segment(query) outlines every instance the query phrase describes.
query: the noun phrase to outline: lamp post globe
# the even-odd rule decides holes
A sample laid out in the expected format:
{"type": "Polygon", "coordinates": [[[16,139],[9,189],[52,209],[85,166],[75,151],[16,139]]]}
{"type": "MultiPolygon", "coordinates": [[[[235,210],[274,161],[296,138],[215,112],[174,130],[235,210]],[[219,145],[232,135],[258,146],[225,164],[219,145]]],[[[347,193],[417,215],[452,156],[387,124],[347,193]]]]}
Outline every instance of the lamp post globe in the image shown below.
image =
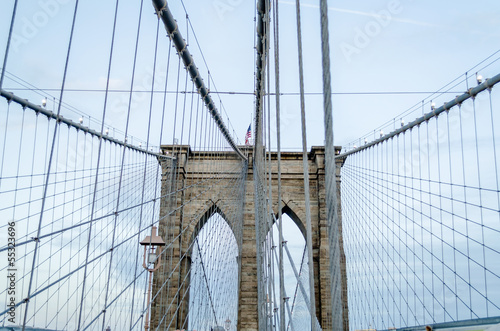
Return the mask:
{"type": "Polygon", "coordinates": [[[152,273],[157,270],[161,265],[161,252],[160,247],[165,246],[165,243],[161,237],[156,235],[157,226],[153,226],[151,230],[151,235],[147,237],[139,243],[144,247],[143,267],[147,270],[149,274],[148,289],[148,296],[147,301],[148,307],[145,320],[144,327],[145,331],[149,330],[149,309],[150,307],[149,302],[151,297],[151,293],[152,273]],[[155,250],[158,248],[158,251],[155,250]]]}

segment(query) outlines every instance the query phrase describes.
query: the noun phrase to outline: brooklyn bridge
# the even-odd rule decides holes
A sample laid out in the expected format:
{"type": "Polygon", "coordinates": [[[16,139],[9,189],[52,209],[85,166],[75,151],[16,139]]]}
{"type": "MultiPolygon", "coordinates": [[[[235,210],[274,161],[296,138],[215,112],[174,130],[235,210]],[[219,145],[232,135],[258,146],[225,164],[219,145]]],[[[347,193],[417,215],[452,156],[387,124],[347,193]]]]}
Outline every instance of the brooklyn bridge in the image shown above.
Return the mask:
{"type": "MultiPolygon", "coordinates": [[[[500,137],[500,116],[495,110],[499,102],[500,50],[478,49],[480,63],[460,63],[463,74],[440,89],[432,86],[426,91],[359,92],[342,92],[334,75],[364,55],[374,62],[364,68],[367,77],[352,76],[345,86],[362,86],[382,56],[374,53],[385,36],[396,32],[394,24],[407,24],[440,32],[438,25],[403,18],[415,4],[392,0],[377,11],[341,9],[332,1],[199,1],[195,4],[167,0],[107,1],[50,0],[35,2],[8,0],[1,3],[0,149],[0,330],[333,330],[500,330],[500,172],[496,144],[500,137]],[[336,42],[341,14],[368,21],[352,32],[352,41],[336,42]],[[401,95],[420,99],[396,114],[379,112],[391,104],[374,101],[378,94],[399,105],[401,95]],[[218,90],[218,72],[209,69],[208,47],[221,61],[220,69],[228,81],[218,90]],[[350,138],[357,125],[344,124],[347,117],[370,122],[368,133],[350,138]],[[240,89],[248,62],[251,71],[250,90],[240,89]],[[208,32],[222,24],[234,41],[208,32]],[[253,7],[248,23],[232,15],[253,7]],[[364,113],[347,102],[337,101],[346,95],[357,100],[364,113]],[[241,39],[253,44],[244,54],[239,56],[241,39]],[[193,17],[203,17],[206,33],[193,17]]],[[[412,89],[408,73],[390,73],[401,87],[412,89]]]]}

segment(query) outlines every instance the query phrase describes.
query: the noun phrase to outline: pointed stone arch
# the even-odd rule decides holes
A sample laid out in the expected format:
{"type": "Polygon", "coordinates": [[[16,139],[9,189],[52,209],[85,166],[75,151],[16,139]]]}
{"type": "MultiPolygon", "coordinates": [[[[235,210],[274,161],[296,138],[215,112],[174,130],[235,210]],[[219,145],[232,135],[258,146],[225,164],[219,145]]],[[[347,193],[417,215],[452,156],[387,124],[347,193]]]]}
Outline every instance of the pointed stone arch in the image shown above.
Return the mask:
{"type": "MultiPolygon", "coordinates": [[[[234,227],[232,222],[228,221],[228,218],[222,207],[219,206],[220,200],[215,201],[209,200],[205,203],[205,210],[198,213],[198,215],[201,215],[197,223],[193,227],[189,235],[189,240],[188,245],[190,252],[192,249],[192,241],[196,238],[198,234],[211,217],[215,215],[215,214],[219,214],[231,230],[234,237],[237,239],[234,227]]],[[[238,252],[240,252],[240,243],[236,240],[238,247],[238,252]]]]}
{"type": "MultiPolygon", "coordinates": [[[[202,201],[191,201],[197,192],[192,193],[182,190],[184,183],[175,183],[181,195],[177,197],[177,206],[182,206],[182,212],[176,215],[173,224],[176,229],[183,228],[185,223],[196,219],[196,224],[191,225],[186,235],[182,235],[182,244],[174,250],[174,256],[181,258],[186,251],[191,241],[214,213],[220,213],[231,228],[236,238],[239,253],[238,268],[238,330],[252,331],[258,330],[257,259],[255,223],[255,204],[253,174],[253,146],[241,147],[248,155],[248,163],[244,164],[234,153],[221,151],[217,152],[222,163],[219,167],[235,179],[243,178],[242,194],[234,195],[222,192],[223,182],[219,186],[215,185],[206,193],[208,197],[202,201]],[[227,213],[237,205],[236,201],[241,201],[241,215],[238,213],[237,227],[233,227],[233,220],[229,219],[227,213]],[[229,169],[242,167],[243,174],[229,171],[229,169]],[[187,200],[191,202],[185,206],[181,203],[187,200]]],[[[323,330],[332,330],[331,311],[330,271],[328,227],[326,216],[325,171],[325,154],[324,147],[312,147],[308,154],[310,193],[310,209],[311,215],[314,280],[317,318],[323,330]]],[[[306,239],[306,210],[304,193],[303,152],[281,152],[282,170],[282,212],[290,216],[306,239]]],[[[196,152],[196,158],[192,158],[189,146],[177,146],[181,178],[176,181],[191,180],[191,175],[202,179],[210,177],[213,173],[204,173],[203,163],[210,162],[213,152],[208,151],[196,152]]],[[[272,184],[272,211],[276,216],[278,212],[277,179],[276,171],[277,153],[271,152],[272,184]]],[[[341,261],[342,284],[343,292],[346,288],[345,260],[341,261]]],[[[187,306],[183,307],[179,306],[174,314],[187,316],[187,306]]],[[[161,216],[168,214],[169,210],[165,209],[160,214],[160,219],[166,219],[161,216]]],[[[185,268],[175,277],[180,277],[189,268],[185,268]]],[[[337,160],[338,173],[342,163],[337,160]]],[[[173,146],[162,146],[167,150],[171,150],[173,146]]],[[[165,314],[160,309],[153,314],[165,314]]],[[[161,281],[165,274],[156,277],[161,281]]],[[[342,239],[340,234],[340,244],[342,249],[342,239]]],[[[160,233],[163,225],[160,221],[160,233]]],[[[339,173],[336,181],[340,181],[339,173]]],[[[163,227],[169,226],[164,222],[163,227]]]]}
{"type": "MultiPolygon", "coordinates": [[[[206,209],[200,213],[199,219],[189,236],[188,254],[190,258],[189,263],[189,270],[185,270],[185,274],[189,274],[190,281],[190,285],[200,284],[200,277],[197,283],[193,276],[193,268],[197,263],[199,268],[198,270],[203,275],[201,283],[208,288],[213,290],[213,287],[209,286],[211,277],[215,271],[206,267],[207,260],[203,260],[203,255],[210,251],[210,244],[206,245],[207,241],[196,240],[202,232],[209,231],[214,224],[213,222],[219,222],[219,229],[226,232],[228,227],[230,231],[229,235],[232,238],[228,245],[224,246],[225,250],[228,254],[217,262],[224,261],[225,265],[227,271],[237,272],[238,279],[228,279],[225,273],[222,277],[226,279],[221,283],[225,284],[226,288],[234,289],[236,291],[230,293],[237,293],[241,278],[238,260],[231,259],[226,258],[231,257],[235,254],[237,259],[241,251],[240,246],[236,237],[234,228],[224,210],[219,205],[220,200],[214,202],[210,200],[210,203],[206,203],[206,209]],[[195,246],[198,250],[198,256],[194,252],[195,246]],[[212,219],[218,216],[221,218],[213,220],[212,219]],[[201,257],[198,261],[196,256],[201,257]],[[221,226],[220,222],[224,223],[221,226]]],[[[192,298],[193,292],[193,287],[189,286],[186,303],[188,309],[196,310],[199,306],[191,304],[190,298],[192,298]]],[[[209,299],[211,303],[216,302],[217,298],[221,296],[221,291],[210,291],[211,295],[209,299]]],[[[230,310],[223,313],[233,313],[231,318],[235,321],[237,320],[236,311],[229,312],[230,310]]],[[[185,326],[186,329],[198,329],[186,321],[185,326]]],[[[237,301],[237,296],[230,298],[237,301]]],[[[221,309],[216,311],[221,314],[221,309]]],[[[228,240],[222,243],[228,243],[228,240]]],[[[209,242],[214,242],[209,239],[209,242]]]]}

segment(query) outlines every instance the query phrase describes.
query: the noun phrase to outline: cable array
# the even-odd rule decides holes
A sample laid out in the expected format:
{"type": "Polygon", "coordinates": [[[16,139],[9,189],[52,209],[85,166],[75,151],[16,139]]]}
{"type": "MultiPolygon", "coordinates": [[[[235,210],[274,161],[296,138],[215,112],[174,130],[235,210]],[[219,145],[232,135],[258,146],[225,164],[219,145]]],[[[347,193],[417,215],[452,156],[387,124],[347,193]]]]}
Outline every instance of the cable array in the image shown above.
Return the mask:
{"type": "MultiPolygon", "coordinates": [[[[175,45],[174,32],[166,39],[160,37],[163,27],[160,18],[151,26],[150,8],[137,4],[135,22],[135,39],[120,33],[132,22],[122,20],[120,14],[126,5],[118,0],[110,7],[102,10],[108,21],[109,44],[96,46],[105,62],[105,88],[99,91],[101,97],[94,98],[91,90],[71,88],[80,82],[74,78],[80,67],[87,67],[94,74],[91,51],[83,58],[81,48],[86,37],[82,22],[95,19],[84,3],[74,3],[72,9],[71,32],[66,41],[58,40],[66,55],[60,89],[45,91],[26,81],[21,62],[6,49],[1,74],[1,119],[0,208],[3,221],[0,225],[0,277],[15,274],[7,286],[0,289],[0,325],[20,325],[22,329],[33,327],[61,330],[139,330],[150,324],[151,329],[170,328],[210,328],[231,321],[234,330],[238,321],[238,281],[242,235],[242,216],[246,162],[214,105],[206,102],[209,97],[197,84],[201,78],[190,75],[193,68],[184,61],[185,50],[172,51],[175,45]],[[151,233],[156,226],[165,242],[164,249],[156,251],[156,262],[145,265],[158,267],[149,286],[150,272],[143,267],[143,247],[138,243],[151,233]],[[122,79],[128,87],[112,94],[111,84],[122,79]],[[15,263],[7,264],[12,248],[9,244],[11,236],[15,241],[15,263]],[[221,160],[234,159],[232,164],[223,167],[221,160]],[[133,54],[129,62],[124,61],[124,54],[133,54]],[[28,100],[44,99],[40,104],[28,100]]],[[[28,9],[16,1],[8,40],[20,30],[15,18],[28,9]]],[[[48,58],[47,67],[61,67],[61,62],[53,63],[48,58]]]]}
{"type": "MultiPolygon", "coordinates": [[[[312,249],[303,251],[312,253],[304,258],[293,257],[286,245],[288,239],[283,236],[283,221],[282,214],[287,214],[295,221],[287,224],[300,227],[305,244],[312,247],[311,205],[309,188],[317,184],[317,178],[309,185],[309,180],[311,163],[307,149],[307,142],[303,139],[302,153],[294,153],[294,157],[301,160],[292,172],[300,172],[300,192],[293,198],[300,201],[301,207],[291,205],[292,201],[283,199],[284,186],[289,190],[298,190],[297,186],[291,189],[289,185],[299,185],[298,181],[291,184],[290,177],[282,180],[281,167],[280,120],[279,42],[278,23],[279,19],[278,1],[258,1],[256,8],[256,20],[257,34],[256,49],[255,126],[255,143],[253,149],[253,184],[257,256],[258,322],[256,326],[260,330],[319,330],[330,327],[331,315],[328,307],[321,312],[315,310],[316,294],[320,285],[314,285],[314,271],[319,265],[313,261],[312,249]],[[276,106],[276,128],[271,128],[271,112],[276,106]],[[270,133],[276,130],[277,151],[271,151],[273,137],[270,133]],[[300,294],[293,297],[295,288],[300,289],[300,294]],[[270,87],[273,79],[275,83],[274,92],[270,87]],[[296,213],[299,209],[302,213],[299,219],[296,213]],[[270,73],[274,67],[274,78],[270,73]],[[274,62],[270,57],[274,54],[274,62]],[[294,302],[298,297],[297,306],[294,302]],[[305,314],[298,313],[301,309],[305,314]],[[294,315],[294,309],[298,309],[294,315]]],[[[305,138],[305,123],[304,86],[301,80],[303,137],[305,138]]],[[[301,47],[298,51],[299,63],[301,68],[301,47]]],[[[291,239],[296,244],[301,240],[295,236],[291,239]]],[[[298,41],[300,46],[300,27],[298,27],[298,41]]],[[[300,21],[300,11],[297,15],[298,26],[300,21]]],[[[315,222],[318,222],[316,215],[314,215],[315,222]]]]}
{"type": "MultiPolygon", "coordinates": [[[[0,324],[61,330],[217,329],[304,330],[391,329],[500,316],[500,241],[500,183],[496,148],[499,120],[495,112],[499,74],[485,80],[476,74],[477,86],[469,87],[470,73],[451,82],[431,97],[442,99],[464,82],[468,91],[438,107],[428,98],[402,114],[398,129],[395,118],[378,129],[394,129],[391,133],[367,134],[343,150],[334,146],[331,91],[327,1],[320,1],[320,10],[325,147],[307,147],[306,97],[304,72],[300,2],[296,0],[298,95],[296,108],[301,110],[302,153],[282,152],[280,97],[293,94],[280,92],[279,0],[258,0],[255,7],[256,45],[254,146],[239,146],[221,100],[219,110],[214,99],[225,92],[218,92],[183,2],[175,5],[187,15],[185,21],[177,23],[165,0],[153,0],[153,8],[117,0],[103,4],[98,13],[88,2],[75,1],[60,11],[67,14],[53,17],[67,34],[58,35],[53,58],[38,58],[44,78],[60,86],[40,89],[41,80],[26,73],[24,57],[12,55],[29,51],[13,39],[23,30],[17,17],[28,12],[27,4],[14,0],[0,78],[0,150],[0,250],[0,278],[10,280],[0,291],[0,324]],[[87,48],[97,14],[102,21],[103,42],[87,48]],[[203,68],[198,68],[188,47],[190,36],[194,37],[203,68]],[[432,109],[408,124],[403,119],[429,105],[432,109]],[[287,238],[289,226],[301,233],[287,238]],[[285,159],[288,165],[283,175],[281,166],[285,159]],[[186,41],[180,33],[185,22],[186,41]],[[208,72],[207,85],[201,74],[208,72]],[[276,128],[270,127],[275,113],[276,128]],[[126,11],[137,16],[121,16],[126,11]]],[[[497,52],[468,71],[481,70],[500,60],[497,52]]],[[[40,46],[33,37],[31,50],[40,46]]]]}
{"type": "MultiPolygon", "coordinates": [[[[16,250],[16,303],[20,321],[26,319],[26,325],[60,329],[77,329],[78,312],[82,311],[82,324],[91,329],[98,327],[92,320],[106,308],[103,302],[105,284],[109,284],[109,297],[113,302],[108,309],[117,312],[111,314],[107,322],[127,328],[126,320],[130,319],[130,302],[133,292],[132,283],[143,281],[142,272],[134,276],[134,268],[124,266],[133,265],[134,255],[139,254],[136,238],[148,230],[146,223],[140,225],[140,219],[152,220],[159,211],[159,205],[154,201],[160,197],[154,193],[159,184],[156,176],[159,171],[159,165],[156,157],[129,149],[122,160],[123,151],[126,147],[104,141],[100,152],[101,162],[98,169],[97,164],[99,139],[12,103],[8,103],[9,119],[4,118],[7,130],[3,141],[4,155],[9,155],[9,163],[3,162],[1,181],[2,219],[15,222],[16,250]],[[50,139],[56,125],[59,129],[53,148],[53,166],[50,172],[46,172],[51,144],[50,139]],[[29,298],[27,291],[31,274],[33,279],[33,290],[29,298]],[[141,199],[137,187],[145,187],[146,195],[141,199]],[[22,311],[28,299],[30,304],[28,310],[22,311]],[[86,265],[88,269],[84,279],[83,271],[86,265]],[[84,282],[89,285],[82,294],[84,282]],[[82,306],[80,302],[82,295],[86,304],[82,306]],[[40,246],[35,256],[34,245],[40,246]],[[17,131],[19,127],[34,129],[17,131]],[[30,265],[33,259],[35,263],[33,270],[30,265]],[[45,208],[41,211],[41,205],[44,200],[45,208]]],[[[2,236],[0,249],[3,258],[8,250],[6,234],[8,223],[1,223],[2,236]]],[[[10,268],[3,264],[1,272],[5,278],[10,268]]],[[[2,301],[6,300],[8,289],[4,288],[1,292],[2,301]]],[[[7,312],[2,308],[2,322],[8,317],[7,312]]]]}
{"type": "Polygon", "coordinates": [[[496,239],[500,231],[500,201],[498,159],[496,151],[499,120],[494,111],[499,95],[493,87],[497,80],[495,76],[455,100],[424,115],[424,120],[382,137],[374,144],[337,156],[338,160],[345,161],[341,171],[342,226],[347,263],[347,269],[350,325],[357,329],[368,328],[387,329],[499,316],[500,303],[497,291],[500,285],[500,271],[498,263],[500,248],[496,239]]]}

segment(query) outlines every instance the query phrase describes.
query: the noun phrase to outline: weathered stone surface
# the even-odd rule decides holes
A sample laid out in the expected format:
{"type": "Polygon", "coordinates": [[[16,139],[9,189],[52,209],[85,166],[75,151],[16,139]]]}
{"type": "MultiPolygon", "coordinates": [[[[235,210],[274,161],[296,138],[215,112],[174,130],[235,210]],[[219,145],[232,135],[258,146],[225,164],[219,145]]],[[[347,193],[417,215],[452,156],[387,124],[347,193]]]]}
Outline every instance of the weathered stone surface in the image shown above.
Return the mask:
{"type": "MultiPolygon", "coordinates": [[[[189,294],[188,290],[189,286],[190,248],[193,239],[210,216],[216,211],[222,215],[241,203],[240,214],[225,217],[237,240],[239,255],[239,286],[238,319],[237,329],[244,331],[258,330],[258,312],[256,240],[253,171],[252,164],[248,164],[246,175],[241,176],[242,162],[234,152],[192,152],[188,146],[162,146],[163,152],[169,151],[178,158],[178,166],[174,172],[167,162],[162,164],[163,172],[162,196],[169,197],[161,200],[159,234],[175,244],[165,254],[165,265],[154,276],[153,292],[156,296],[152,306],[152,327],[160,326],[160,330],[174,330],[183,326],[187,326],[189,294]],[[240,178],[245,188],[244,197],[237,192],[225,192],[240,178]],[[164,325],[161,321],[176,321],[170,325],[164,325]],[[174,296],[180,288],[181,298],[174,296]],[[231,222],[243,222],[241,227],[231,222]],[[194,183],[205,183],[200,185],[191,185],[194,183]],[[170,212],[177,208],[175,213],[170,212]]],[[[324,147],[313,147],[308,155],[309,171],[314,277],[316,308],[316,313],[323,330],[332,330],[331,301],[328,224],[326,215],[324,147]]],[[[288,214],[297,225],[305,238],[306,225],[302,152],[281,152],[282,166],[282,212],[288,214]]],[[[277,153],[271,152],[272,204],[273,212],[278,215],[277,153]]],[[[340,236],[341,258],[341,277],[345,319],[347,316],[347,282],[345,266],[345,258],[342,247],[342,236],[340,236]]],[[[337,163],[337,182],[340,182],[340,168],[342,160],[337,163]]],[[[245,152],[249,153],[249,160],[252,160],[252,149],[247,147],[245,152]]]]}

